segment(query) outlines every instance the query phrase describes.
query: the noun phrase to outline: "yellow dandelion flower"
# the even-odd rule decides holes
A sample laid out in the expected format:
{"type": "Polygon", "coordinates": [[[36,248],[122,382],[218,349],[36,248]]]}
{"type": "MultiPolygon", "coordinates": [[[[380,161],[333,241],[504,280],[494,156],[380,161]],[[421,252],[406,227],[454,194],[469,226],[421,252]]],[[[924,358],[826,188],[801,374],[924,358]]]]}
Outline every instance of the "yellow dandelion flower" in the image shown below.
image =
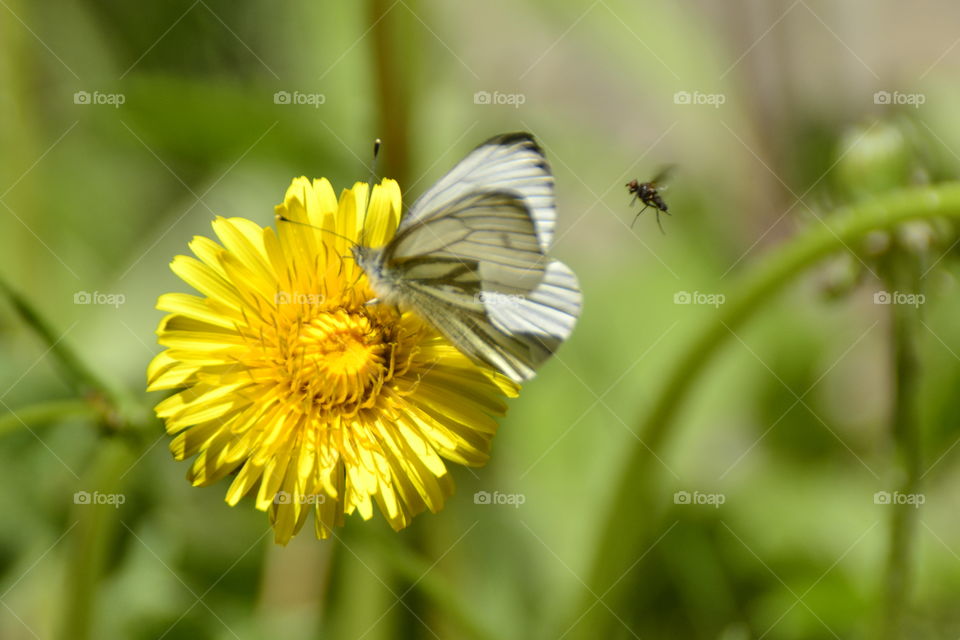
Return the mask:
{"type": "Polygon", "coordinates": [[[155,408],[173,439],[169,447],[178,461],[195,456],[187,478],[196,486],[206,486],[234,473],[225,501],[232,506],[255,491],[255,507],[268,512],[277,543],[286,544],[314,510],[316,535],[323,539],[352,512],[371,519],[374,502],[395,530],[403,528],[422,510],[439,511],[454,488],[445,460],[475,467],[485,463],[507,397],[515,396],[519,388],[502,375],[469,360],[418,317],[382,304],[365,305],[373,296],[362,270],[349,258],[350,240],[378,247],[392,238],[400,217],[401,199],[397,182],[386,179],[372,188],[360,182],[337,198],[328,180],[294,179],[276,212],[292,222],[278,222],[276,231],[240,218],[218,218],[211,224],[220,243],[198,236],[189,245],[196,257],[176,256],[170,268],[203,296],[173,293],[161,296],[156,307],[169,313],[158,327],[159,343],[166,348],[148,366],[149,390],[179,389],[155,408]]]}

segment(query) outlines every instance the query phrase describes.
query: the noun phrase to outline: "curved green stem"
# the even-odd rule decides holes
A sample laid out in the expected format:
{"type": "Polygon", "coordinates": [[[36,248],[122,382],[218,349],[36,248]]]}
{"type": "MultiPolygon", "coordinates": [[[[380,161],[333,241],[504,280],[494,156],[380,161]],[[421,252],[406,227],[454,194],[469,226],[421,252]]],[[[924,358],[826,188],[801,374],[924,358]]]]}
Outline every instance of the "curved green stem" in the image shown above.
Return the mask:
{"type": "MultiPolygon", "coordinates": [[[[893,227],[908,220],[943,217],[960,219],[960,183],[948,183],[932,187],[912,188],[890,192],[874,199],[843,208],[823,219],[824,224],[774,252],[747,275],[722,307],[708,321],[696,337],[685,345],[664,383],[639,431],[642,439],[629,453],[596,546],[597,556],[588,582],[591,592],[598,595],[609,594],[604,600],[614,610],[621,610],[612,603],[618,595],[612,590],[656,538],[651,531],[637,536],[624,531],[624,522],[652,521],[662,500],[652,496],[648,488],[654,477],[653,453],[661,451],[680,408],[713,357],[730,338],[733,331],[747,320],[777,293],[826,256],[854,246],[869,232],[893,227]]],[[[595,603],[595,598],[588,594],[572,614],[561,632],[575,624],[578,634],[598,629],[586,619],[573,622],[595,603]]]]}

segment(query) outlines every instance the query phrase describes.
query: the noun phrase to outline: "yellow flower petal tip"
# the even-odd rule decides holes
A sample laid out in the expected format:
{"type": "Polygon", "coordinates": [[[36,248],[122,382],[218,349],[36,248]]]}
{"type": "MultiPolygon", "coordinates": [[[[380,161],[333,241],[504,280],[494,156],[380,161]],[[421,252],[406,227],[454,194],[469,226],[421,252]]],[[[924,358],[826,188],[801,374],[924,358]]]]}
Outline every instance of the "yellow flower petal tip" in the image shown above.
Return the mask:
{"type": "Polygon", "coordinates": [[[314,513],[316,536],[326,538],[352,512],[369,520],[376,505],[394,529],[402,529],[422,510],[439,511],[454,489],[446,462],[477,466],[486,462],[499,417],[506,412],[505,398],[515,396],[520,388],[500,374],[470,361],[415,315],[367,302],[373,297],[363,273],[348,255],[353,241],[378,246],[392,238],[401,216],[400,185],[387,178],[372,188],[360,182],[337,197],[329,181],[294,178],[277,210],[276,231],[241,218],[216,218],[211,226],[219,242],[199,236],[189,244],[195,257],[176,256],[170,268],[201,295],[174,293],[162,295],[156,306],[169,314],[158,324],[158,342],[166,348],[151,362],[147,373],[149,390],[177,390],[155,408],[173,438],[169,447],[177,460],[194,459],[187,478],[195,485],[210,485],[234,473],[225,498],[231,507],[250,495],[257,509],[267,511],[277,542],[285,545],[314,513]]]}

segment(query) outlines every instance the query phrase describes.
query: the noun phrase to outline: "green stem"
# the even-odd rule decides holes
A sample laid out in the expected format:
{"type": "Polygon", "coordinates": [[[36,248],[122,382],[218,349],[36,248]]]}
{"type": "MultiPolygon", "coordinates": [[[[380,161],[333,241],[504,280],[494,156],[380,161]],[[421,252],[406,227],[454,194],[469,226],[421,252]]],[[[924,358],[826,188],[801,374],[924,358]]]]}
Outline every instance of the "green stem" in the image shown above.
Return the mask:
{"type": "Polygon", "coordinates": [[[439,611],[455,625],[460,637],[476,640],[491,640],[497,636],[474,606],[463,600],[458,590],[433,571],[434,565],[406,545],[393,533],[387,536],[374,534],[365,535],[365,544],[378,551],[381,558],[395,573],[413,586],[427,601],[432,609],[439,611]]]}
{"type": "MultiPolygon", "coordinates": [[[[123,438],[103,438],[89,487],[80,487],[84,491],[118,495],[122,480],[137,453],[144,450],[149,437],[147,411],[127,393],[113,388],[88,367],[63,338],[32,304],[0,278],[0,294],[5,295],[23,321],[39,335],[62,370],[67,381],[81,400],[45,404],[13,412],[0,418],[0,433],[13,427],[56,419],[68,415],[91,414],[104,434],[118,434],[123,438]]],[[[79,504],[75,506],[76,530],[71,532],[75,551],[72,555],[67,577],[67,595],[58,630],[60,637],[83,640],[92,636],[98,586],[111,545],[115,539],[119,517],[115,506],[108,504],[79,504]]]]}
{"type": "MultiPolygon", "coordinates": [[[[905,304],[891,305],[895,392],[892,415],[891,436],[903,480],[899,489],[902,494],[916,494],[919,490],[921,471],[921,442],[916,403],[918,375],[918,361],[916,341],[920,326],[918,309],[905,304]]],[[[879,637],[889,640],[895,640],[902,637],[905,615],[909,608],[909,586],[914,532],[918,510],[911,504],[891,504],[891,533],[881,626],[879,637]]],[[[914,291],[917,283],[910,265],[893,263],[888,280],[891,291],[914,291]]]]}
{"type": "MultiPolygon", "coordinates": [[[[664,500],[650,491],[656,467],[654,455],[662,451],[678,411],[713,357],[737,329],[777,293],[826,256],[856,246],[868,232],[891,228],[908,220],[943,217],[960,219],[960,183],[947,183],[938,186],[903,189],[841,209],[823,218],[825,223],[774,252],[746,276],[726,303],[684,347],[676,360],[639,431],[641,438],[629,453],[595,547],[597,553],[588,583],[590,592],[600,595],[610,592],[603,600],[614,610],[622,610],[612,603],[625,595],[612,589],[656,538],[652,530],[633,535],[624,529],[624,523],[637,520],[653,522],[664,500]]],[[[565,631],[595,600],[587,594],[560,628],[565,631]]],[[[577,634],[592,633],[598,629],[585,618],[576,625],[577,634]]],[[[596,624],[604,624],[602,617],[597,615],[596,624]]]]}
{"type": "MultiPolygon", "coordinates": [[[[62,609],[58,637],[71,640],[85,640],[94,636],[94,617],[97,610],[97,599],[100,593],[99,585],[107,560],[116,540],[122,505],[85,503],[74,498],[75,504],[72,514],[76,517],[75,528],[70,534],[73,549],[67,568],[65,605],[62,609]]],[[[80,489],[92,495],[96,492],[114,496],[121,496],[122,479],[135,460],[134,452],[126,443],[116,439],[103,439],[91,473],[85,474],[85,479],[89,484],[80,489]]]]}
{"type": "Polygon", "coordinates": [[[25,425],[31,428],[39,427],[68,418],[96,418],[96,413],[94,409],[88,402],[79,400],[61,400],[41,403],[18,409],[15,413],[11,412],[0,416],[0,436],[10,432],[21,430],[25,425]]]}
{"type": "Polygon", "coordinates": [[[48,347],[63,369],[67,380],[79,395],[85,395],[92,391],[106,391],[108,388],[91,369],[86,366],[63,338],[62,333],[57,331],[53,327],[28,300],[10,286],[5,279],[0,278],[0,290],[7,298],[22,320],[36,332],[48,347]]]}
{"type": "Polygon", "coordinates": [[[374,61],[373,70],[378,109],[377,122],[383,142],[383,163],[388,175],[396,179],[403,189],[409,186],[410,153],[409,136],[411,84],[411,72],[417,51],[404,38],[412,33],[410,19],[417,9],[415,0],[408,0],[407,5],[401,8],[388,0],[369,0],[369,18],[372,25],[371,42],[374,61]]]}
{"type": "Polygon", "coordinates": [[[134,426],[139,433],[145,432],[148,412],[127,393],[112,386],[86,365],[63,337],[30,302],[0,277],[0,292],[6,297],[25,324],[35,331],[48,348],[49,352],[60,366],[66,380],[77,395],[87,400],[90,406],[98,413],[99,423],[107,432],[125,432],[127,427],[134,426]]]}

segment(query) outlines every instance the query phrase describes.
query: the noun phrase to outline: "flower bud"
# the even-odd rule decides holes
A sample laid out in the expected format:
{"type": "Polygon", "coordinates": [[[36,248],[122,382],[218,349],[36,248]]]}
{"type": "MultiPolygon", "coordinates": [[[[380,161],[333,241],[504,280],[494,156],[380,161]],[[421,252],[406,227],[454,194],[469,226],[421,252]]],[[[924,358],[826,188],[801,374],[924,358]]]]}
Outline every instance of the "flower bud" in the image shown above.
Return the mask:
{"type": "Polygon", "coordinates": [[[869,126],[858,126],[847,132],[841,140],[838,153],[839,157],[834,173],[840,197],[852,202],[860,200],[894,189],[910,185],[914,163],[914,154],[910,143],[899,126],[886,122],[879,122],[869,126]]]}

